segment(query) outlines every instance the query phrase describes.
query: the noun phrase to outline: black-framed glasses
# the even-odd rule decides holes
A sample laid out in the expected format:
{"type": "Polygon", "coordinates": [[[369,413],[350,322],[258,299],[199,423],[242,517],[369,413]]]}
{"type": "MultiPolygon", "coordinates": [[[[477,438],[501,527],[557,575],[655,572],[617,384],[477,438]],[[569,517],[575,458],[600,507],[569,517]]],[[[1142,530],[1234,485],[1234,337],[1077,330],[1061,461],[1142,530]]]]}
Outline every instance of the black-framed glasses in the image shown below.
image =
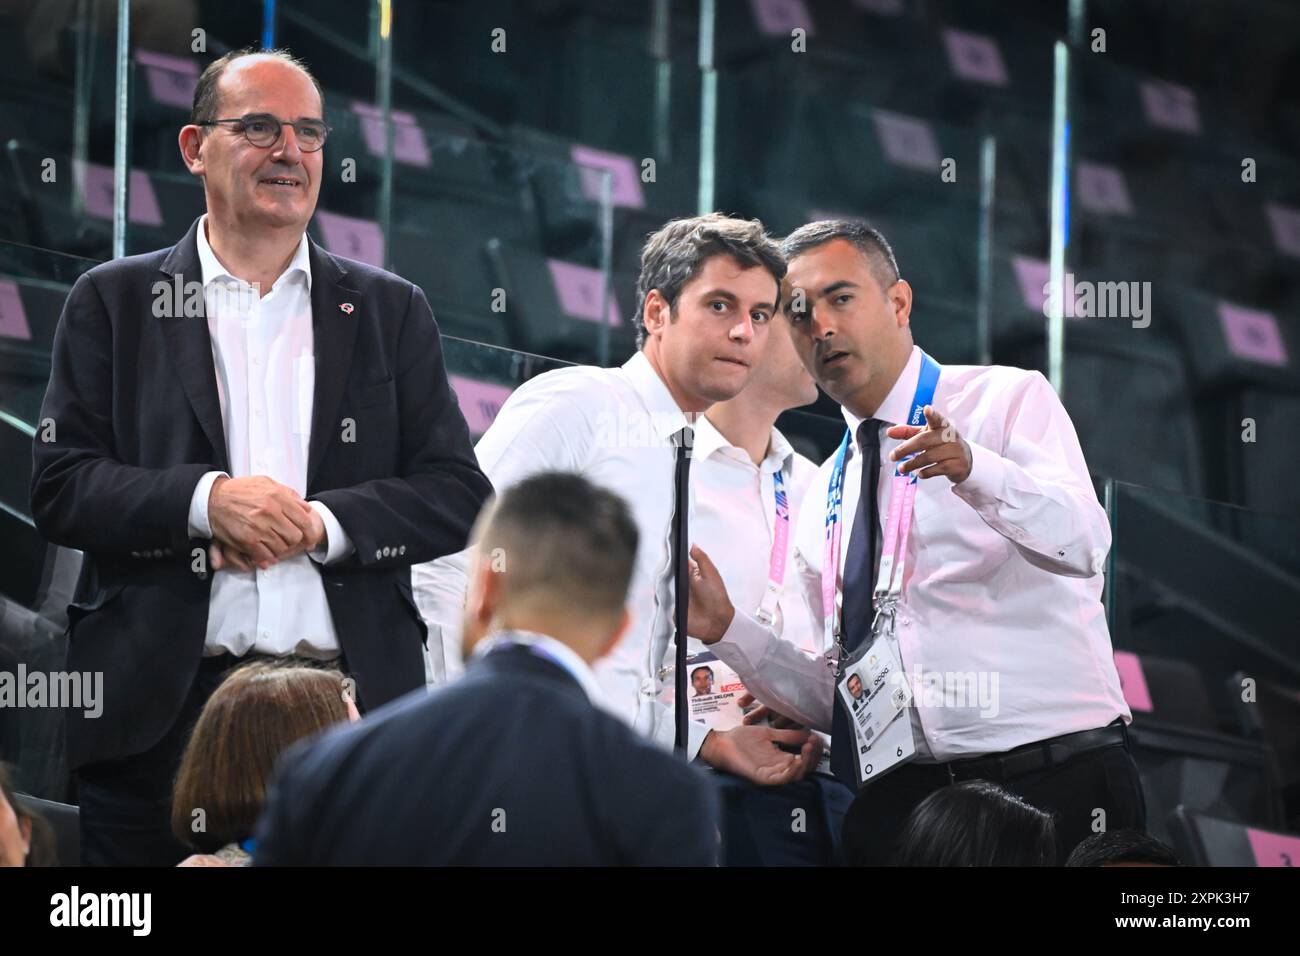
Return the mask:
{"type": "Polygon", "coordinates": [[[300,150],[307,152],[318,151],[324,144],[332,127],[320,120],[307,119],[290,122],[281,120],[271,114],[257,113],[235,118],[216,119],[195,124],[201,126],[210,126],[234,124],[233,129],[242,130],[249,144],[261,148],[269,148],[279,141],[284,126],[289,125],[294,128],[300,150]]]}

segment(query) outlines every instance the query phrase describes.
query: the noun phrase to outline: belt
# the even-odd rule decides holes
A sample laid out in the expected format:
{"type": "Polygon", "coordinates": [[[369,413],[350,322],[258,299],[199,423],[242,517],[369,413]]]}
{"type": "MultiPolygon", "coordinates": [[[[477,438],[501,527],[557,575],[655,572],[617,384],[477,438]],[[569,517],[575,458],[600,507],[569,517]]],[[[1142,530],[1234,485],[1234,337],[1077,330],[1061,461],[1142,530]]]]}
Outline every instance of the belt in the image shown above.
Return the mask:
{"type": "Polygon", "coordinates": [[[1061,765],[1073,758],[1089,752],[1113,746],[1128,746],[1127,729],[1121,717],[1105,727],[1063,735],[1021,746],[1001,754],[952,761],[942,765],[947,768],[950,779],[955,782],[958,777],[973,779],[1008,779],[1061,765]]]}

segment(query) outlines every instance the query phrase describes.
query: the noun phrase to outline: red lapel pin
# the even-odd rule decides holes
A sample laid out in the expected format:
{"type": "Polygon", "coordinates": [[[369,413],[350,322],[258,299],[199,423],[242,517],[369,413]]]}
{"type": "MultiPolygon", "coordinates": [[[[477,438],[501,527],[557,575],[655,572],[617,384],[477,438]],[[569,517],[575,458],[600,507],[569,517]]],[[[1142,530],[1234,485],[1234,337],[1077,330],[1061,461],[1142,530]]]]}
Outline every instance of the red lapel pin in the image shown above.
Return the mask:
{"type": "Polygon", "coordinates": [[[341,303],[339,307],[342,312],[349,315],[354,311],[353,305],[349,302],[344,302],[346,303],[341,303]]]}

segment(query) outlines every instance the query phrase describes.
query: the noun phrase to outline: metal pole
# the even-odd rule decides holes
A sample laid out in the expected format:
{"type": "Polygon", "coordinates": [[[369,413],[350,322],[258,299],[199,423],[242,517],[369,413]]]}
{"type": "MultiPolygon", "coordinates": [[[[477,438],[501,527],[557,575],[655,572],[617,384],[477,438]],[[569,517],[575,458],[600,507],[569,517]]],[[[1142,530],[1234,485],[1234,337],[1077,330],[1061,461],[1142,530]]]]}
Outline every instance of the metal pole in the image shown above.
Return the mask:
{"type": "Polygon", "coordinates": [[[993,272],[994,213],[996,178],[997,142],[993,135],[985,135],[982,140],[980,167],[979,247],[978,256],[976,334],[977,362],[982,365],[992,365],[991,302],[992,298],[993,272]]]}
{"type": "Polygon", "coordinates": [[[1067,291],[1065,287],[1065,259],[1068,240],[1069,188],[1068,138],[1069,134],[1068,99],[1069,69],[1069,47],[1058,39],[1054,49],[1054,88],[1050,204],[1051,215],[1050,274],[1051,287],[1056,293],[1050,312],[1047,329],[1048,378],[1058,395],[1064,395],[1064,310],[1067,291]]]}
{"type": "Polygon", "coordinates": [[[115,97],[114,179],[112,258],[124,257],[126,253],[126,236],[128,211],[129,151],[129,0],[118,0],[115,71],[116,78],[115,97]]]}
{"type": "Polygon", "coordinates": [[[276,38],[276,0],[263,0],[262,49],[267,50],[274,49],[276,38]]]}
{"type": "Polygon", "coordinates": [[[601,179],[600,228],[600,264],[602,279],[602,291],[600,321],[598,327],[598,362],[601,367],[608,367],[610,363],[610,327],[608,318],[612,299],[613,217],[613,174],[608,170],[604,170],[601,179]]]}
{"type": "Polygon", "coordinates": [[[1070,44],[1079,50],[1085,46],[1086,14],[1086,0],[1069,0],[1068,17],[1068,32],[1070,44]]]}
{"type": "Polygon", "coordinates": [[[655,155],[659,163],[670,162],[672,153],[671,128],[671,89],[672,67],[670,47],[671,0],[654,0],[651,28],[651,52],[656,62],[655,109],[653,136],[655,155]]]}
{"type": "Polygon", "coordinates": [[[73,178],[72,202],[73,216],[79,219],[84,215],[86,164],[88,160],[89,118],[91,106],[94,47],[91,43],[93,16],[92,6],[97,8],[99,0],[78,0],[75,44],[76,72],[74,83],[73,152],[72,174],[73,178]]]}
{"type": "Polygon", "coordinates": [[[701,72],[701,103],[700,156],[698,198],[698,214],[703,215],[713,211],[715,206],[715,157],[717,97],[717,76],[714,61],[715,0],[701,0],[699,60],[701,72]]]}
{"type": "Polygon", "coordinates": [[[378,219],[384,242],[383,267],[391,270],[393,261],[391,228],[394,170],[393,165],[394,131],[391,109],[392,49],[391,42],[392,0],[378,0],[379,21],[376,82],[377,86],[377,100],[381,112],[385,138],[384,154],[381,159],[381,185],[379,198],[378,219]]]}

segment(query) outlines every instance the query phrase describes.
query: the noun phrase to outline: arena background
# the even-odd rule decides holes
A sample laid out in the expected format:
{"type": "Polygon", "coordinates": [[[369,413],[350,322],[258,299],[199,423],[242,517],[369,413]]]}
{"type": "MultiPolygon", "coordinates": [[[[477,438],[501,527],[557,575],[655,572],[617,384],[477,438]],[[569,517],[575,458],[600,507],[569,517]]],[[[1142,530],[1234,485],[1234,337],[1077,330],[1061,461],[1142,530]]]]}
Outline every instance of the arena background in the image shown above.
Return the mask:
{"type": "MultiPolygon", "coordinates": [[[[567,362],[618,364],[634,349],[630,316],[641,240],[666,219],[712,209],[759,218],[778,236],[815,217],[862,216],[886,232],[917,295],[912,322],[917,341],[943,363],[1004,363],[1042,370],[1063,395],[1114,528],[1105,599],[1146,788],[1150,830],[1192,863],[1283,865],[1292,851],[1267,833],[1300,832],[1300,440],[1300,7],[1278,0],[657,0],[653,1],[157,0],[130,3],[130,37],[121,35],[115,0],[0,0],[0,669],[61,667],[67,606],[79,555],[44,543],[29,517],[31,455],[55,327],[70,283],[99,261],[174,244],[203,209],[202,185],[183,170],[176,144],[200,69],[228,49],[273,44],[303,57],[323,84],[332,132],[313,237],[332,251],[385,266],[422,286],[443,332],[450,375],[475,437],[520,382],[567,362]],[[1044,304],[1051,280],[1069,293],[1044,304]]],[[[0,757],[16,764],[18,789],[50,802],[68,799],[57,710],[10,710],[0,716],[0,757]]],[[[821,460],[845,427],[826,397],[780,422],[806,455],[821,460]]],[[[62,809],[42,804],[59,829],[62,809]]]]}

